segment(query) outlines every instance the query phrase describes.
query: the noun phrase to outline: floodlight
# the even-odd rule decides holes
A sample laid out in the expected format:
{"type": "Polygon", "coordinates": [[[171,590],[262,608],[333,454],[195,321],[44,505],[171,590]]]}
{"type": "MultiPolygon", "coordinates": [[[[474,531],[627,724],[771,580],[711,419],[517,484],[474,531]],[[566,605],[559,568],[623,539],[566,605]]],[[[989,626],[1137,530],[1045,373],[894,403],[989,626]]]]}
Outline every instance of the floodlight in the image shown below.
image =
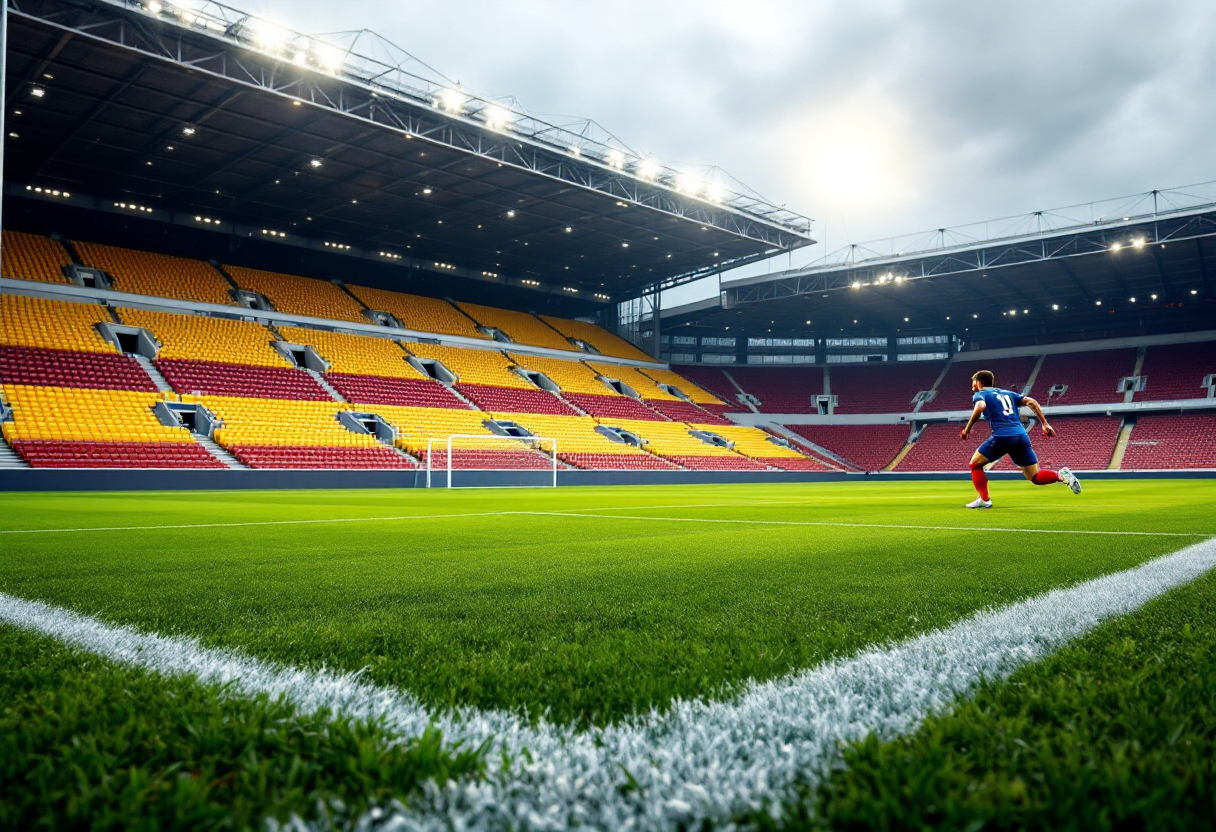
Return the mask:
{"type": "Polygon", "coordinates": [[[158,2],[150,2],[147,7],[148,11],[154,14],[160,14],[163,10],[163,6],[158,2]]]}
{"type": "Polygon", "coordinates": [[[308,56],[307,52],[301,49],[302,50],[297,51],[292,58],[292,63],[298,66],[308,66],[308,56]]]}
{"type": "Polygon", "coordinates": [[[1096,306],[1100,306],[1102,305],[1102,301],[1100,300],[1095,301],[1095,303],[1096,306]]]}
{"type": "Polygon", "coordinates": [[[1136,248],[1142,248],[1145,244],[1144,238],[1137,238],[1132,241],[1132,245],[1136,248]]]}
{"type": "Polygon", "coordinates": [[[186,136],[191,136],[195,134],[196,128],[189,126],[185,126],[182,130],[182,134],[186,136]]]}
{"type": "Polygon", "coordinates": [[[1058,311],[1059,309],[1059,305],[1057,304],[1052,304],[1052,307],[1051,307],[1053,311],[1058,311]]]}
{"type": "Polygon", "coordinates": [[[1158,299],[1158,295],[1154,293],[1154,294],[1151,295],[1151,299],[1155,301],[1156,300],[1158,299]]]}
{"type": "Polygon", "coordinates": [[[320,168],[323,164],[321,160],[317,158],[312,158],[308,163],[311,168],[316,169],[320,168]]]}
{"type": "Polygon", "coordinates": [[[680,174],[677,179],[677,190],[690,196],[695,196],[701,193],[705,188],[705,183],[696,177],[686,174],[680,174]]]}
{"type": "Polygon", "coordinates": [[[31,96],[35,98],[43,98],[46,93],[45,89],[38,87],[33,87],[30,92],[31,96]]]}
{"type": "Polygon", "coordinates": [[[647,158],[640,161],[635,167],[635,171],[638,177],[647,180],[654,180],[658,175],[660,171],[660,166],[655,160],[647,158]]]}
{"type": "Polygon", "coordinates": [[[467,96],[457,90],[445,88],[439,92],[438,102],[445,110],[455,113],[461,112],[468,98],[467,96]]]}
{"type": "Polygon", "coordinates": [[[324,69],[332,72],[336,71],[342,67],[345,56],[344,51],[330,44],[321,43],[314,46],[314,56],[317,63],[324,69]]]}
{"type": "Polygon", "coordinates": [[[1193,296],[1198,294],[1198,290],[1194,289],[1193,288],[1190,292],[1191,295],[1193,296]]]}
{"type": "Polygon", "coordinates": [[[860,289],[861,285],[860,281],[855,281],[851,284],[851,288],[857,290],[855,289],[860,289]]]}
{"type": "Polygon", "coordinates": [[[1115,242],[1110,247],[1111,250],[1116,252],[1120,251],[1122,247],[1121,243],[1115,242]]]}
{"type": "Polygon", "coordinates": [[[1134,297],[1130,297],[1129,301],[1132,303],[1134,303],[1136,302],[1136,298],[1133,296],[1134,297]]]}
{"type": "Polygon", "coordinates": [[[280,27],[266,21],[256,21],[253,27],[252,35],[256,44],[269,51],[278,50],[285,46],[289,36],[288,32],[280,27]]]}
{"type": "Polygon", "coordinates": [[[510,114],[508,110],[501,106],[497,105],[491,105],[482,111],[486,124],[493,129],[504,129],[510,122],[510,114]]]}
{"type": "Polygon", "coordinates": [[[610,149],[607,154],[607,163],[612,167],[618,169],[623,169],[625,164],[625,156],[620,150],[614,149],[610,149]]]}

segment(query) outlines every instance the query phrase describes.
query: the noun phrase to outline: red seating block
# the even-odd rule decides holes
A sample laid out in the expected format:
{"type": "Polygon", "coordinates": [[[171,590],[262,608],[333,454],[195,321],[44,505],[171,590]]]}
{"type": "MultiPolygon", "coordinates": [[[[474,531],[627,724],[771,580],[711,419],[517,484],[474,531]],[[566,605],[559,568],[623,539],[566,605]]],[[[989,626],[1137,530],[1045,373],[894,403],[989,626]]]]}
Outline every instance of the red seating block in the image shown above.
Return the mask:
{"type": "Polygon", "coordinates": [[[739,411],[747,408],[738,403],[737,396],[739,392],[726,376],[722,369],[701,365],[672,365],[672,369],[680,375],[690,380],[727,403],[726,411],[739,411]]]}
{"type": "MultiPolygon", "coordinates": [[[[453,459],[452,466],[454,470],[544,470],[553,468],[552,458],[525,448],[497,450],[493,449],[453,448],[452,455],[453,459]]],[[[446,448],[437,448],[432,452],[431,463],[432,470],[445,470],[447,466],[447,453],[446,448]]]]}
{"type": "Polygon", "coordinates": [[[234,446],[229,449],[238,460],[252,468],[299,469],[412,469],[417,467],[413,461],[387,448],[363,448],[296,446],[234,446]]]}
{"type": "Polygon", "coordinates": [[[2,346],[0,350],[0,381],[11,384],[82,388],[124,390],[156,393],[157,389],[151,378],[131,357],[114,353],[91,353],[9,346],[2,346]]]}
{"type": "Polygon", "coordinates": [[[838,398],[835,413],[903,413],[911,411],[917,394],[930,389],[943,369],[943,363],[935,361],[911,361],[898,363],[836,365],[831,368],[831,393],[838,398]]]}
{"type": "Polygon", "coordinates": [[[224,468],[225,466],[199,445],[191,443],[158,443],[100,442],[44,440],[15,440],[12,445],[14,450],[36,468],[224,468]]]}
{"type": "Polygon", "coordinates": [[[577,468],[589,470],[678,470],[678,466],[659,458],[643,454],[559,453],[559,459],[577,468]]]}
{"type": "Polygon", "coordinates": [[[857,469],[863,471],[880,471],[893,460],[905,444],[910,433],[910,427],[905,424],[882,424],[878,425],[789,425],[787,428],[849,462],[857,469]]]}
{"type": "Polygon", "coordinates": [[[693,470],[766,470],[766,466],[749,458],[738,456],[668,456],[667,458],[686,468],[693,470]]]}
{"type": "Polygon", "coordinates": [[[564,393],[565,397],[572,403],[594,417],[609,419],[613,418],[658,421],[668,421],[665,417],[629,396],[603,396],[594,394],[564,393]]]}
{"type": "Polygon", "coordinates": [[[178,359],[158,359],[155,364],[176,392],[186,394],[265,398],[314,401],[332,401],[331,396],[316,383],[314,379],[301,369],[252,366],[178,359]]]}
{"type": "Polygon", "coordinates": [[[816,460],[811,458],[773,457],[769,458],[763,457],[752,457],[758,463],[788,471],[800,471],[821,473],[833,470],[816,460]]]}
{"type": "Polygon", "coordinates": [[[556,396],[546,391],[473,384],[457,384],[456,389],[483,410],[490,412],[507,413],[532,413],[569,416],[578,414],[556,396]]]}
{"type": "Polygon", "coordinates": [[[1121,469],[1130,470],[1216,468],[1216,413],[1205,414],[1159,415],[1141,416],[1132,430],[1121,469]]]}
{"type": "Polygon", "coordinates": [[[416,407],[431,407],[467,410],[468,405],[455,396],[448,388],[436,381],[431,380],[395,378],[334,373],[326,373],[325,378],[347,400],[354,403],[383,404],[416,407]]]}
{"type": "Polygon", "coordinates": [[[1140,373],[1146,377],[1146,389],[1135,395],[1135,401],[1158,401],[1207,398],[1207,389],[1200,386],[1205,376],[1216,373],[1216,341],[1148,347],[1140,373]]]}
{"type": "Polygon", "coordinates": [[[1135,364],[1137,349],[1121,349],[1046,355],[1031,395],[1043,405],[1067,405],[1123,402],[1123,394],[1117,391],[1119,379],[1131,375],[1135,364]],[[1060,384],[1068,386],[1063,396],[1048,397],[1051,387],[1060,384]]]}
{"type": "MultiPolygon", "coordinates": [[[[1024,387],[1038,360],[1037,356],[1018,357],[973,361],[957,361],[951,365],[939,386],[935,399],[922,407],[923,412],[954,410],[970,410],[972,406],[971,375],[980,370],[990,370],[995,374],[997,387],[1025,392],[1024,387]]],[[[1042,388],[1045,396],[1047,388],[1042,388]]]]}
{"type": "Polygon", "coordinates": [[[670,420],[695,424],[732,425],[730,421],[695,404],[684,401],[646,400],[644,404],[665,416],[670,420]]]}
{"type": "Polygon", "coordinates": [[[730,370],[732,376],[746,392],[760,400],[759,411],[767,413],[817,413],[817,407],[812,397],[824,393],[824,376],[822,367],[738,367],[730,370]]]}

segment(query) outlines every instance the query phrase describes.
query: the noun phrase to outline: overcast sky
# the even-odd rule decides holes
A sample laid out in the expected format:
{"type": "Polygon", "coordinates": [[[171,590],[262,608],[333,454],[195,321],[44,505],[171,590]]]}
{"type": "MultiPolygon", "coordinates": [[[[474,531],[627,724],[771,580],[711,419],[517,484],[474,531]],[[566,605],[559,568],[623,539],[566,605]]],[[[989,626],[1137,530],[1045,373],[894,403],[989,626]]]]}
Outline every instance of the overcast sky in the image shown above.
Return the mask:
{"type": "MultiPolygon", "coordinates": [[[[773,201],[813,218],[815,235],[831,250],[872,239],[1216,179],[1216,4],[1210,0],[999,2],[748,0],[564,0],[351,0],[303,3],[284,0],[235,0],[236,5],[308,34],[370,27],[480,96],[514,95],[533,113],[592,117],[635,149],[677,167],[682,163],[717,164],[773,201]]],[[[792,258],[797,266],[825,253],[819,245],[792,258]]],[[[665,304],[708,292],[704,287],[665,300],[665,304]]]]}

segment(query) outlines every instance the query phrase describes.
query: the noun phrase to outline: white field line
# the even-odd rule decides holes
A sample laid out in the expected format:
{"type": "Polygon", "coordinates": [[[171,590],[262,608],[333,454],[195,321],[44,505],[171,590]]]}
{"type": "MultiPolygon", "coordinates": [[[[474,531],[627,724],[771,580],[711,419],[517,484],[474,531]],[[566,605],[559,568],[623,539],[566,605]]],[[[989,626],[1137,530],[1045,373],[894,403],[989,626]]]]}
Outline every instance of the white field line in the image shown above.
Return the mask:
{"type": "Polygon", "coordinates": [[[1017,532],[1024,533],[1090,535],[1207,538],[1211,533],[1187,533],[1132,531],[1049,529],[969,526],[964,527],[933,525],[863,523],[854,523],[835,521],[791,521],[736,518],[711,518],[659,517],[644,515],[604,515],[559,511],[518,511],[511,514],[585,518],[609,520],[637,520],[721,524],[800,526],[945,531],[990,532],[1017,532]]]}
{"type": "Polygon", "coordinates": [[[746,504],[696,504],[620,507],[574,511],[500,511],[465,513],[404,515],[372,517],[318,518],[281,520],[93,527],[83,527],[0,530],[0,535],[130,531],[141,530],[224,528],[376,522],[393,522],[478,517],[546,516],[610,520],[636,520],[695,523],[891,529],[908,530],[983,532],[1017,532],[1047,534],[1205,538],[1211,533],[1186,533],[1097,530],[1041,529],[1011,527],[953,526],[906,524],[851,523],[838,521],[795,521],[730,518],[657,517],[646,515],[607,515],[587,513],[593,511],[681,508],[743,508],[755,505],[801,504],[802,501],[775,501],[746,504]]]}
{"type": "Polygon", "coordinates": [[[197,640],[145,634],[129,627],[110,625],[81,614],[0,593],[0,620],[125,664],[164,674],[190,674],[205,682],[225,683],[236,694],[281,696],[303,712],[325,709],[357,719],[379,719],[400,736],[415,736],[431,723],[444,730],[447,740],[489,745],[487,778],[430,787],[408,807],[395,803],[363,817],[358,829],[668,829],[678,825],[725,824],[754,810],[777,814],[802,783],[813,787],[841,758],[840,744],[875,734],[884,740],[914,731],[926,717],[947,711],[956,698],[973,692],[981,679],[1000,680],[1115,616],[1127,614],[1170,589],[1188,583],[1216,566],[1216,540],[1207,540],[1129,570],[1049,592],[1003,608],[979,612],[949,627],[764,683],[752,683],[738,696],[725,701],[677,700],[666,710],[611,726],[580,731],[542,721],[533,725],[508,712],[469,709],[431,714],[406,692],[376,686],[352,674],[281,667],[231,652],[202,647],[197,640]]]}

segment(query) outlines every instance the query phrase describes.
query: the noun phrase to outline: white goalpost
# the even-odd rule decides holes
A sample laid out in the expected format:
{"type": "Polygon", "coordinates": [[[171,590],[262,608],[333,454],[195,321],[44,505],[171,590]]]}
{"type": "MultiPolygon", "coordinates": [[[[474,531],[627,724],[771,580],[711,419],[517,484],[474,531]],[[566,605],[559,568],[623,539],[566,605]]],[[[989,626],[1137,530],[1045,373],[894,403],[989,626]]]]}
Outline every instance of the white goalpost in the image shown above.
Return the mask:
{"type": "Polygon", "coordinates": [[[489,434],[452,434],[445,438],[433,437],[428,440],[426,459],[426,485],[430,489],[436,476],[442,476],[445,488],[514,487],[556,487],[558,466],[557,439],[538,436],[513,436],[489,434]],[[461,472],[494,472],[519,474],[517,482],[492,483],[470,484],[458,484],[461,472]]]}

